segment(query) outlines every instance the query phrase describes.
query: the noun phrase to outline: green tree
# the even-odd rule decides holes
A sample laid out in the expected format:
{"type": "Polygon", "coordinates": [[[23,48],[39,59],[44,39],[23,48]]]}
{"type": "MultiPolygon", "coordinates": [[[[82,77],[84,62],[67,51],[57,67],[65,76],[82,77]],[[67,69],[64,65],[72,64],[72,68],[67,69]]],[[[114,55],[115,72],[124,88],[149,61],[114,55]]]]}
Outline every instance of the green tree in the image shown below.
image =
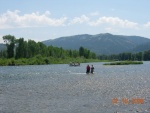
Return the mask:
{"type": "Polygon", "coordinates": [[[47,55],[50,56],[54,56],[53,47],[54,46],[48,46],[47,51],[47,55]]]}
{"type": "Polygon", "coordinates": [[[15,48],[15,44],[16,38],[14,36],[10,35],[7,35],[3,36],[3,39],[6,44],[7,48],[7,57],[10,58],[14,57],[14,54],[15,50],[14,52],[15,48]]]}
{"type": "Polygon", "coordinates": [[[72,57],[72,50],[69,50],[69,57],[72,57]]]}
{"type": "Polygon", "coordinates": [[[90,55],[92,59],[96,59],[96,54],[92,52],[90,55]]]}
{"type": "Polygon", "coordinates": [[[28,56],[29,58],[33,57],[37,54],[37,50],[38,51],[36,42],[32,40],[28,40],[28,56]]]}
{"type": "Polygon", "coordinates": [[[89,50],[85,48],[84,49],[84,57],[88,59],[90,55],[90,50],[89,50]]]}
{"type": "Polygon", "coordinates": [[[79,53],[80,57],[83,56],[84,56],[84,48],[81,46],[79,49],[79,53]]]}
{"type": "Polygon", "coordinates": [[[138,61],[142,61],[143,60],[143,56],[142,52],[138,52],[140,53],[136,53],[136,58],[138,61]]]}
{"type": "Polygon", "coordinates": [[[79,56],[79,52],[77,50],[73,50],[73,52],[72,53],[74,58],[77,58],[79,56]]]}
{"type": "Polygon", "coordinates": [[[27,52],[26,49],[25,45],[24,38],[21,38],[17,40],[16,54],[16,58],[25,58],[26,52],[27,52]]]}
{"type": "Polygon", "coordinates": [[[144,51],[143,58],[144,61],[146,61],[150,60],[150,50],[146,51],[144,51]]]}
{"type": "Polygon", "coordinates": [[[47,56],[47,46],[42,43],[43,42],[38,42],[37,45],[37,53],[35,54],[40,54],[44,57],[45,56],[47,56]]]}

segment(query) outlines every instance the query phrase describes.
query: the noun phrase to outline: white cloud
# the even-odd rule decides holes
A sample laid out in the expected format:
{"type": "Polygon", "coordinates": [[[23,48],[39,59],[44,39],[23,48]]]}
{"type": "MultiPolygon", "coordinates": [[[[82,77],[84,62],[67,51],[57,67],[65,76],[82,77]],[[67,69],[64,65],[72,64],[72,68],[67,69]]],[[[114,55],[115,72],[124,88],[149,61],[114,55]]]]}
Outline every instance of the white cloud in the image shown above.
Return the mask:
{"type": "Polygon", "coordinates": [[[89,17],[88,17],[84,15],[83,15],[79,17],[75,17],[70,21],[69,25],[72,24],[70,25],[75,24],[79,23],[80,24],[88,22],[90,20],[89,17]]]}
{"type": "Polygon", "coordinates": [[[138,28],[138,24],[137,23],[126,20],[123,20],[117,17],[107,17],[103,16],[105,17],[101,17],[97,20],[89,23],[89,25],[94,26],[98,26],[102,24],[107,24],[120,27],[125,28],[138,28]]]}
{"type": "Polygon", "coordinates": [[[0,29],[10,28],[23,27],[31,27],[46,26],[62,26],[64,25],[66,20],[67,20],[67,17],[62,17],[58,19],[52,18],[49,17],[50,13],[51,12],[47,11],[43,14],[39,14],[39,12],[29,14],[19,15],[20,11],[16,10],[14,12],[10,11],[8,11],[5,13],[1,15],[0,16],[0,29]]]}
{"type": "MultiPolygon", "coordinates": [[[[102,26],[113,28],[113,27],[126,28],[130,28],[137,29],[139,26],[139,24],[134,22],[132,22],[128,20],[121,19],[118,17],[106,17],[104,16],[99,18],[95,20],[93,20],[94,18],[86,16],[87,15],[82,15],[78,17],[75,17],[69,20],[66,16],[59,18],[53,18],[52,19],[51,14],[49,11],[45,11],[45,13],[41,14],[38,12],[34,12],[29,14],[25,14],[21,15],[19,10],[14,10],[16,11],[8,11],[0,16],[0,29],[15,28],[33,27],[37,27],[54,26],[62,26],[69,25],[82,24],[86,24],[90,26],[99,26],[104,25],[102,26]]],[[[99,15],[99,12],[94,12],[89,14],[91,15],[89,16],[95,15],[95,16],[99,15]]],[[[144,25],[146,26],[150,26],[150,22],[144,25]]]]}
{"type": "Polygon", "coordinates": [[[143,26],[147,27],[150,27],[150,22],[148,22],[143,26]]]}

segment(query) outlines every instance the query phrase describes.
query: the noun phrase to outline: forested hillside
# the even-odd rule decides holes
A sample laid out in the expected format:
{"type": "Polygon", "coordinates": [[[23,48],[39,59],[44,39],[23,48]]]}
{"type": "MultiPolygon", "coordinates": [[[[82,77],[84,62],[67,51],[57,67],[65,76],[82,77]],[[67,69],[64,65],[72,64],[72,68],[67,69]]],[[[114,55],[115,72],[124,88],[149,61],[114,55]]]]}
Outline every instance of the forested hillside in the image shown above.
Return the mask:
{"type": "Polygon", "coordinates": [[[77,35],[73,36],[62,37],[52,40],[43,41],[43,43],[47,45],[47,46],[52,45],[58,47],[63,47],[65,49],[77,49],[81,46],[82,46],[88,49],[93,52],[94,52],[98,55],[104,54],[107,55],[114,54],[118,54],[123,52],[127,52],[132,50],[138,46],[145,43],[150,42],[150,39],[138,36],[128,36],[118,35],[114,35],[107,33],[103,33],[105,34],[91,35],[85,34],[81,35],[77,35]]]}
{"type": "Polygon", "coordinates": [[[138,46],[137,46],[130,51],[131,52],[135,52],[133,53],[140,52],[150,50],[150,42],[148,42],[143,44],[142,44],[138,46]]]}

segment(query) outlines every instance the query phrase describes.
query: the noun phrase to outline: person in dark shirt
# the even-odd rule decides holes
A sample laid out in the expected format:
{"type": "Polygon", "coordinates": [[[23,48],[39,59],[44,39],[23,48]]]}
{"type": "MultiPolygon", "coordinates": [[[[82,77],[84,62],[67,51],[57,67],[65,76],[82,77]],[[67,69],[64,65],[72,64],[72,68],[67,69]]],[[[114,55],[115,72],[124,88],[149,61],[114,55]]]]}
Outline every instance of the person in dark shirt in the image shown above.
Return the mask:
{"type": "Polygon", "coordinates": [[[91,72],[93,75],[94,69],[93,64],[91,67],[91,72]]]}
{"type": "Polygon", "coordinates": [[[88,64],[86,68],[86,73],[89,74],[90,72],[90,66],[88,64]]]}

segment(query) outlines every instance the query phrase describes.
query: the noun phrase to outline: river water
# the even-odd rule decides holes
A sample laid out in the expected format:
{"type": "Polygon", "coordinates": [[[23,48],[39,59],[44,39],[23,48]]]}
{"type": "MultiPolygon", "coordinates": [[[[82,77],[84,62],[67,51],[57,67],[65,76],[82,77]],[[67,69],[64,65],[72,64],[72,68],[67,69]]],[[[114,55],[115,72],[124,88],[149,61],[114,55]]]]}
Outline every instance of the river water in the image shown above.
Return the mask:
{"type": "Polygon", "coordinates": [[[89,65],[94,65],[95,69],[95,74],[85,74],[87,63],[83,63],[78,67],[71,67],[67,64],[51,65],[45,65],[23,66],[1,66],[0,69],[0,113],[134,113],[138,112],[143,113],[150,113],[150,62],[145,62],[141,65],[132,65],[104,66],[103,63],[89,63],[89,65]],[[140,99],[144,101],[142,101],[133,103],[133,99],[140,99]]]}

